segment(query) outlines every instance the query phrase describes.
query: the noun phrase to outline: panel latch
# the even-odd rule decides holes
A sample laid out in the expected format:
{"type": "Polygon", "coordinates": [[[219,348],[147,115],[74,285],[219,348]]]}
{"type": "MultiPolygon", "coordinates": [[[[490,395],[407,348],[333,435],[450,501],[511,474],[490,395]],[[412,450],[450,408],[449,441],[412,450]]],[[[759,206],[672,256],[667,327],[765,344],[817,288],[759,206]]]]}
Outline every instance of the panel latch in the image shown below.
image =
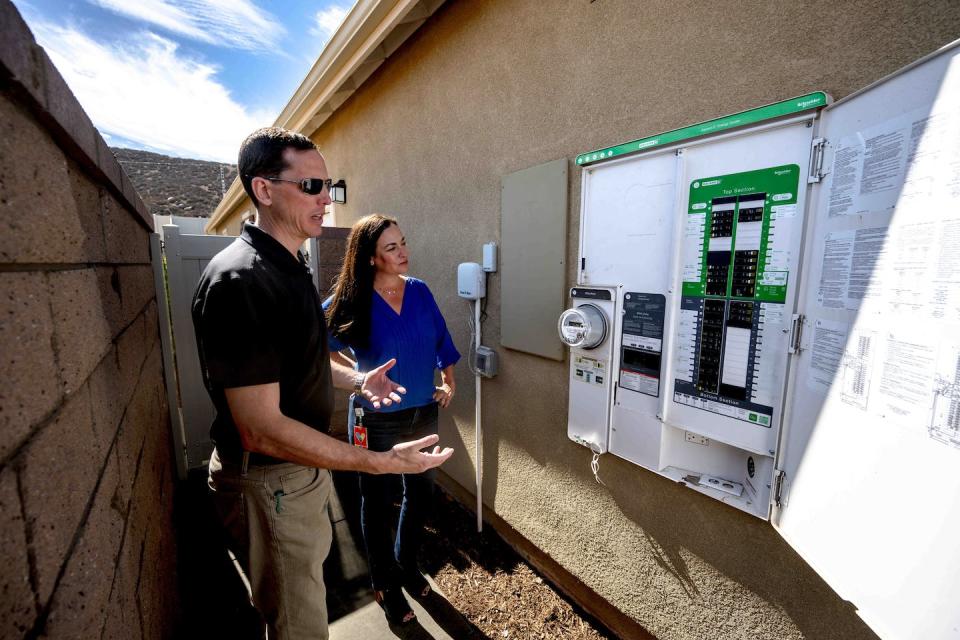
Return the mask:
{"type": "Polygon", "coordinates": [[[801,345],[802,329],[805,318],[805,316],[801,314],[793,314],[792,318],[788,348],[788,353],[793,354],[797,354],[802,350],[801,345]]]}
{"type": "Polygon", "coordinates": [[[808,183],[819,183],[825,175],[823,171],[824,152],[827,141],[825,138],[814,138],[811,144],[811,151],[808,176],[808,183]]]}
{"type": "Polygon", "coordinates": [[[778,508],[782,506],[782,493],[784,485],[785,473],[783,470],[775,469],[774,488],[774,500],[775,504],[778,508]]]}

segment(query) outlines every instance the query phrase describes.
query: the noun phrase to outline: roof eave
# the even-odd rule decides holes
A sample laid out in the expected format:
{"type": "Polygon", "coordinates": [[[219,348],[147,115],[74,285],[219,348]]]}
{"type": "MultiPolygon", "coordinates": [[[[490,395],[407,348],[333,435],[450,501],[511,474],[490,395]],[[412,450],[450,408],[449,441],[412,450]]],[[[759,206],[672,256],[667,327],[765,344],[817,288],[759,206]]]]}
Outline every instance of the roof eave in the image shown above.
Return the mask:
{"type": "MultiPolygon", "coordinates": [[[[442,5],[445,0],[358,0],[348,13],[340,27],[333,35],[313,66],[273,124],[310,136],[350,97],[383,62],[442,5]]],[[[233,182],[218,205],[205,229],[206,233],[217,233],[249,200],[237,178],[233,182]]]]}

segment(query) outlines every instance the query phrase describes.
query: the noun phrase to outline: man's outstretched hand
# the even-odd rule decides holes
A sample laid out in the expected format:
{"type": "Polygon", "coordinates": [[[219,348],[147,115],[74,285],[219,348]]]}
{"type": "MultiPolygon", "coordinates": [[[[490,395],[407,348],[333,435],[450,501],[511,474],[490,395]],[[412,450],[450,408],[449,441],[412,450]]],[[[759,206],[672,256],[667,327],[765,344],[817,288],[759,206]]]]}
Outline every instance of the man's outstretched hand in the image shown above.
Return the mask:
{"type": "Polygon", "coordinates": [[[434,446],[432,451],[420,451],[438,443],[439,435],[433,434],[418,440],[400,443],[394,446],[390,451],[385,453],[386,459],[384,473],[420,473],[440,465],[450,458],[455,451],[451,448],[447,447],[441,450],[439,446],[434,446]]]}
{"type": "Polygon", "coordinates": [[[388,406],[395,402],[400,404],[401,400],[400,394],[406,394],[406,389],[388,378],[386,374],[396,363],[395,357],[386,362],[378,367],[367,372],[361,390],[362,396],[378,410],[382,404],[388,406]]]}

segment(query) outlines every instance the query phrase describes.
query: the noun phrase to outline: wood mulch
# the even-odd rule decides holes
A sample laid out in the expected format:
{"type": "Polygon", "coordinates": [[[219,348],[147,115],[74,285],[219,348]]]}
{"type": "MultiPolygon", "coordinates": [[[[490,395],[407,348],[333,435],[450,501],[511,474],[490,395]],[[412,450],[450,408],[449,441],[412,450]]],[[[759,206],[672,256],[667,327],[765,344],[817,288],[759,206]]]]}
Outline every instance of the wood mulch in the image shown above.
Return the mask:
{"type": "Polygon", "coordinates": [[[432,576],[449,602],[476,627],[491,639],[513,638],[526,640],[530,639],[611,640],[615,637],[561,595],[520,557],[487,525],[481,535],[476,532],[475,515],[438,490],[434,516],[425,536],[421,564],[432,576]]]}

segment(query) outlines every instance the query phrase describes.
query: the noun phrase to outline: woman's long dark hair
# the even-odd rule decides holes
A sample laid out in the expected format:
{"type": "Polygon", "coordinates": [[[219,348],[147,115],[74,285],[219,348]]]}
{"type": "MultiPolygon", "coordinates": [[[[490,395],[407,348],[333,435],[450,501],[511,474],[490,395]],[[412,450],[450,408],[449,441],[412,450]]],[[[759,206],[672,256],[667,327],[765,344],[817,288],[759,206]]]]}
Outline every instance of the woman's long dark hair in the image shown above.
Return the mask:
{"type": "Polygon", "coordinates": [[[348,237],[343,264],[335,284],[331,303],[327,310],[327,322],[331,332],[337,339],[351,346],[367,347],[369,343],[371,313],[375,267],[371,262],[375,255],[378,239],[389,226],[397,224],[397,220],[378,213],[362,218],[354,224],[348,237]]]}

